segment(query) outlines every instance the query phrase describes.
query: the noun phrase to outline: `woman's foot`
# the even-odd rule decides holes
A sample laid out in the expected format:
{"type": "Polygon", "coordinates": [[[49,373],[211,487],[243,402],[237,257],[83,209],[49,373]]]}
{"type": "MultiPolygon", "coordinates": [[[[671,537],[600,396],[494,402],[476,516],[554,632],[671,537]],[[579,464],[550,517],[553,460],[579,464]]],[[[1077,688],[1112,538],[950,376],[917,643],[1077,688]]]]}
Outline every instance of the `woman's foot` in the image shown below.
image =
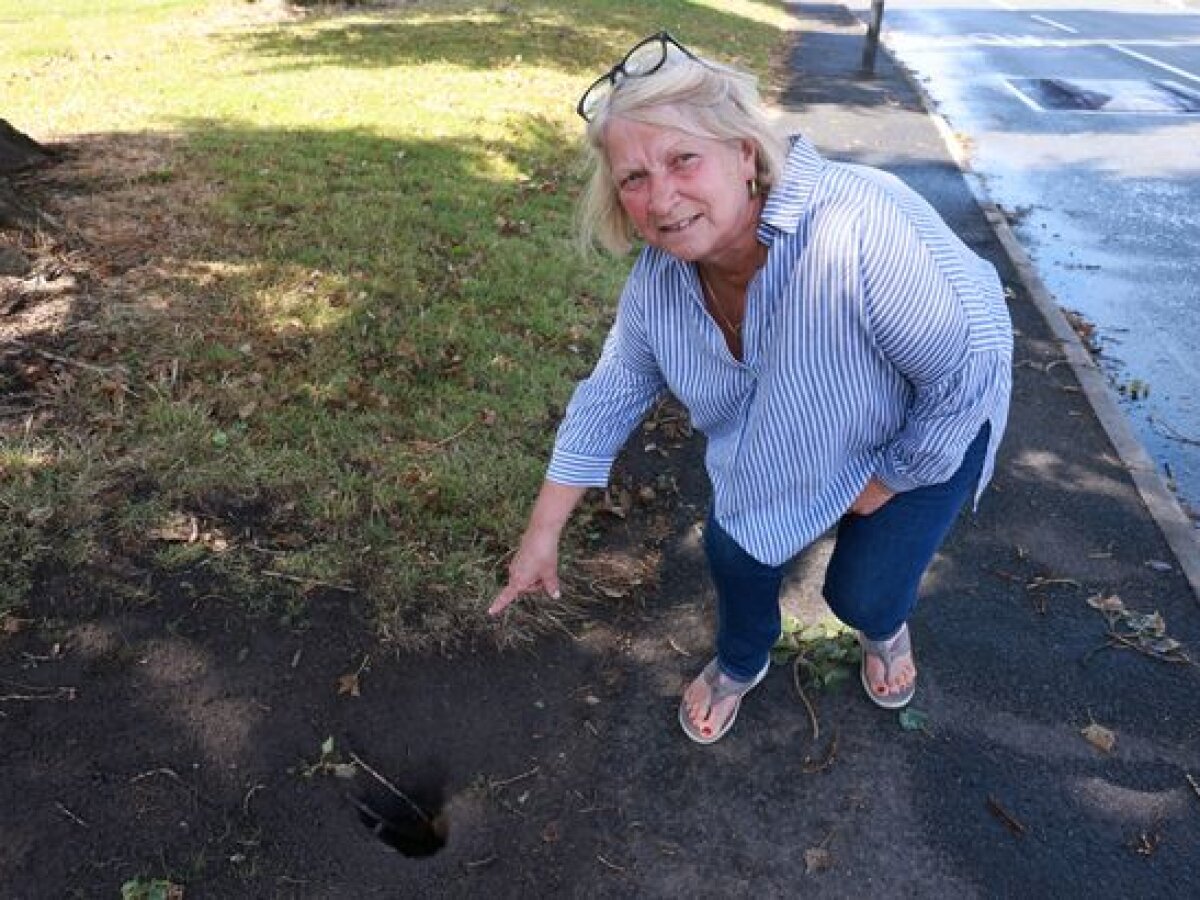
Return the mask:
{"type": "Polygon", "coordinates": [[[862,650],[862,660],[860,670],[861,680],[865,690],[872,701],[883,708],[898,709],[908,704],[915,693],[917,674],[907,625],[902,625],[895,635],[883,641],[872,641],[859,632],[858,637],[862,650]]]}
{"type": "Polygon", "coordinates": [[[711,744],[723,737],[731,728],[736,718],[742,697],[762,681],[769,669],[769,661],[758,675],[750,681],[740,681],[733,679],[721,672],[718,662],[715,658],[686,689],[680,704],[679,717],[681,726],[689,738],[700,744],[711,744]]]}

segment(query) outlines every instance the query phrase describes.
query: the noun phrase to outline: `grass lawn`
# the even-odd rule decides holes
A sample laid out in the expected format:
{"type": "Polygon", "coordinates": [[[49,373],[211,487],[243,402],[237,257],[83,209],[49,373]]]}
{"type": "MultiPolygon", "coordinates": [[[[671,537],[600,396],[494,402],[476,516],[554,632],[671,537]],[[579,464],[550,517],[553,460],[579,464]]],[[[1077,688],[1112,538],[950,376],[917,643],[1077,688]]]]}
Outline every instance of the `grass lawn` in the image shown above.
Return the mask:
{"type": "Polygon", "coordinates": [[[25,243],[56,258],[54,275],[77,286],[22,329],[0,363],[0,613],[19,609],[35,584],[82,578],[99,596],[137,603],[165,578],[180,590],[238,599],[252,611],[302,623],[306,603],[328,591],[360,596],[383,638],[409,648],[452,645],[478,628],[541,477],[560,410],[597,353],[629,260],[581,257],[573,245],[572,211],[581,185],[575,100],[634,40],[663,26],[697,49],[766,75],[788,22],[776,0],[505,2],[432,0],[308,11],[242,0],[74,0],[48,4],[0,0],[0,115],[38,140],[70,144],[68,159],[42,176],[48,208],[66,227],[25,243]]]}

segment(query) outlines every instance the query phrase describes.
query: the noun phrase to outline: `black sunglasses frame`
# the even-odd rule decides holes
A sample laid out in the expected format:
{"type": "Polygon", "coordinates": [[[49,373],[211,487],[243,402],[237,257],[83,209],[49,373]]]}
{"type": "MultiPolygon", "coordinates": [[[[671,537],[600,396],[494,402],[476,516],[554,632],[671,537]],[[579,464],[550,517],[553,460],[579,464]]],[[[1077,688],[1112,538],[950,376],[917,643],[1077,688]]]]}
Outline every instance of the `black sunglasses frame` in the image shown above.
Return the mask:
{"type": "Polygon", "coordinates": [[[636,44],[605,74],[594,81],[582,95],[576,107],[577,114],[587,122],[591,123],[593,116],[588,113],[589,99],[596,90],[605,85],[615,88],[619,77],[644,77],[659,71],[667,61],[670,47],[674,47],[691,60],[699,61],[698,57],[685,47],[665,30],[641,40],[636,44]],[[658,63],[648,70],[631,73],[626,69],[626,64],[639,51],[655,42],[662,46],[662,56],[658,63]]]}

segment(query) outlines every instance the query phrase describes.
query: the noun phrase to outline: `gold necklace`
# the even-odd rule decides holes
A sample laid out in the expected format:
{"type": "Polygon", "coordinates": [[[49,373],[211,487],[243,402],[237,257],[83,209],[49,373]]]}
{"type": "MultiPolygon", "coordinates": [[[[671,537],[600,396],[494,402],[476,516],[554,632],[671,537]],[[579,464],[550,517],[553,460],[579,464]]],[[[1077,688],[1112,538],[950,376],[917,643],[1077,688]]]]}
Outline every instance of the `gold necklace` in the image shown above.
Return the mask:
{"type": "Polygon", "coordinates": [[[740,338],[741,323],[735,326],[722,310],[714,290],[698,264],[696,270],[703,288],[707,293],[711,310],[716,316],[721,324],[728,328],[729,332],[733,335],[740,338]]]}

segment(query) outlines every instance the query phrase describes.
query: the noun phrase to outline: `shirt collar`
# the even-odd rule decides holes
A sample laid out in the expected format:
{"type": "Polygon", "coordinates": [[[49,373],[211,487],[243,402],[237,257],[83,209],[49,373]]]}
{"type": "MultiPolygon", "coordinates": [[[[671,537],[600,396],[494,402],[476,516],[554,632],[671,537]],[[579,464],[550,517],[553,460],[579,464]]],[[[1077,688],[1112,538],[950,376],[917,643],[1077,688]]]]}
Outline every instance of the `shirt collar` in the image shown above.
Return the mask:
{"type": "Polygon", "coordinates": [[[781,176],[770,192],[762,212],[758,231],[760,240],[767,244],[773,243],[774,233],[779,230],[794,234],[815,187],[828,163],[810,142],[797,134],[791,138],[791,147],[781,176]]]}

